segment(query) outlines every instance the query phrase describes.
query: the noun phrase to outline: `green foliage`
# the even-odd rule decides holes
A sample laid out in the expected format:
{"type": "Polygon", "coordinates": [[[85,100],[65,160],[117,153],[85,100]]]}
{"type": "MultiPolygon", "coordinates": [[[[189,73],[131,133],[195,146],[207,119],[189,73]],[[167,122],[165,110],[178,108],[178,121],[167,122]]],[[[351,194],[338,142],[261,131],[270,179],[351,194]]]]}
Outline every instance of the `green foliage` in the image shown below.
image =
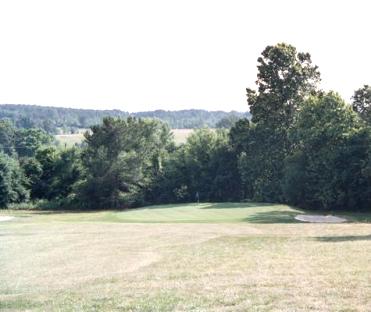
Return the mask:
{"type": "Polygon", "coordinates": [[[29,193],[26,187],[27,185],[27,180],[19,164],[16,160],[1,152],[0,153],[0,207],[6,207],[12,203],[18,203],[24,201],[28,201],[29,193]]]}
{"type": "Polygon", "coordinates": [[[251,125],[245,121],[236,124],[231,130],[231,140],[237,154],[240,174],[242,179],[244,196],[250,199],[262,201],[282,201],[281,178],[283,174],[284,160],[291,147],[287,135],[287,131],[291,126],[301,102],[310,94],[315,92],[316,85],[319,79],[319,73],[317,67],[312,65],[310,55],[306,53],[298,53],[293,46],[282,43],[275,46],[269,46],[262,52],[262,56],[258,58],[257,91],[247,88],[247,95],[253,122],[251,125]]]}
{"type": "Polygon", "coordinates": [[[251,89],[247,89],[248,103],[250,107],[250,111],[253,115],[252,120],[255,123],[264,123],[273,128],[285,126],[290,126],[294,115],[298,108],[301,100],[309,94],[316,90],[316,86],[320,78],[320,75],[317,66],[312,66],[311,57],[309,53],[298,53],[295,47],[284,43],[280,43],[274,46],[267,46],[258,59],[258,74],[256,83],[258,88],[257,92],[251,89]]]}
{"type": "Polygon", "coordinates": [[[34,128],[26,129],[21,129],[15,128],[13,124],[9,121],[5,120],[0,120],[0,150],[9,155],[16,155],[20,157],[34,157],[37,150],[44,146],[50,145],[54,140],[52,136],[48,134],[43,130],[34,128]]]}
{"type": "Polygon", "coordinates": [[[365,85],[361,88],[355,91],[354,95],[352,98],[353,101],[352,106],[354,111],[357,112],[362,119],[369,123],[371,122],[371,86],[367,85],[365,85]]]}
{"type": "Polygon", "coordinates": [[[74,148],[58,151],[53,147],[46,148],[37,150],[35,157],[22,159],[22,166],[29,181],[30,190],[32,199],[41,199],[56,200],[67,197],[73,193],[75,183],[79,181],[81,177],[81,168],[79,151],[74,148]]]}
{"type": "Polygon", "coordinates": [[[197,201],[197,194],[201,201],[211,201],[234,200],[238,199],[240,195],[239,178],[237,167],[237,160],[235,154],[229,145],[228,133],[224,130],[214,131],[207,129],[198,129],[188,137],[186,144],[178,148],[176,152],[169,156],[164,165],[164,169],[156,183],[156,187],[152,190],[152,194],[160,194],[161,197],[156,200],[155,196],[151,196],[156,203],[166,202],[182,202],[197,201]]]}
{"type": "Polygon", "coordinates": [[[15,136],[15,146],[17,153],[19,157],[34,157],[37,150],[44,146],[50,145],[54,141],[53,137],[41,129],[36,129],[33,128],[29,129],[17,129],[15,136]]]}
{"type": "Polygon", "coordinates": [[[156,175],[161,171],[163,159],[172,143],[171,135],[168,127],[156,120],[144,120],[129,117],[125,120],[121,119],[105,118],[102,125],[92,127],[91,134],[86,132],[86,140],[87,146],[82,153],[82,160],[85,171],[85,180],[81,184],[79,189],[80,203],[85,208],[115,208],[138,205],[143,202],[145,190],[149,186],[156,175]]]}
{"type": "Polygon", "coordinates": [[[13,122],[19,128],[40,128],[51,134],[56,134],[62,131],[70,133],[74,133],[79,129],[86,129],[96,124],[100,124],[105,117],[126,118],[130,116],[140,118],[147,118],[158,119],[168,124],[171,129],[190,129],[204,127],[209,127],[214,128],[219,121],[230,116],[249,117],[250,113],[241,113],[233,111],[229,113],[221,111],[209,111],[192,109],[188,110],[170,111],[160,110],[132,113],[119,110],[102,110],[80,109],[49,107],[30,105],[13,105],[7,104],[5,105],[0,105],[0,119],[7,119],[13,122]]]}
{"type": "Polygon", "coordinates": [[[11,155],[15,153],[15,148],[14,144],[15,138],[15,129],[11,122],[7,120],[0,120],[0,153],[1,151],[7,155],[11,155]]]}
{"type": "Polygon", "coordinates": [[[82,174],[81,162],[80,157],[80,150],[75,148],[71,148],[58,152],[57,156],[54,161],[52,169],[52,176],[50,184],[50,192],[48,197],[52,199],[65,200],[69,195],[74,194],[75,183],[78,183],[81,178],[82,174]]]}
{"type": "Polygon", "coordinates": [[[167,155],[164,159],[162,169],[156,177],[146,193],[146,201],[152,203],[189,202],[192,196],[188,186],[189,185],[187,167],[185,160],[185,150],[184,146],[180,146],[167,155]]]}
{"type": "MultiPolygon", "coordinates": [[[[52,183],[54,176],[54,169],[55,163],[57,159],[57,150],[53,147],[49,147],[38,151],[35,157],[35,161],[32,165],[31,173],[27,169],[26,171],[27,175],[31,174],[31,177],[35,177],[35,179],[30,181],[32,182],[31,194],[32,198],[39,199],[44,198],[51,199],[52,187],[52,183]]],[[[29,169],[29,167],[26,168],[29,169]]]]}
{"type": "Polygon", "coordinates": [[[219,121],[217,122],[215,126],[216,128],[220,128],[229,129],[233,127],[236,122],[241,118],[235,115],[230,115],[223,118],[219,121]]]}
{"type": "Polygon", "coordinates": [[[281,142],[285,140],[284,136],[286,135],[284,131],[276,131],[272,133],[271,129],[258,124],[259,125],[251,125],[245,133],[246,142],[242,150],[238,155],[238,165],[243,185],[244,193],[244,198],[252,200],[273,202],[282,200],[281,187],[280,180],[282,175],[283,165],[283,161],[286,151],[281,142]]]}
{"type": "MultiPolygon", "coordinates": [[[[21,160],[21,165],[29,182],[29,186],[31,198],[33,199],[43,197],[45,189],[42,188],[45,187],[45,183],[41,185],[41,180],[43,173],[43,167],[41,163],[35,158],[26,158],[21,160]]],[[[46,187],[48,186],[47,184],[46,187]]]]}
{"type": "Polygon", "coordinates": [[[237,121],[231,129],[229,133],[230,141],[230,143],[237,154],[239,154],[243,151],[246,150],[249,143],[249,141],[250,121],[246,118],[237,121]]]}
{"type": "Polygon", "coordinates": [[[290,138],[294,147],[291,155],[286,158],[284,184],[284,194],[289,202],[303,207],[315,209],[367,209],[371,203],[371,194],[370,190],[371,182],[368,170],[370,165],[368,159],[370,151],[371,135],[369,129],[363,127],[351,109],[337,94],[329,93],[323,95],[312,97],[305,102],[290,132],[290,138]]]}
{"type": "Polygon", "coordinates": [[[298,52],[293,46],[282,43],[265,48],[258,60],[257,90],[247,89],[247,98],[252,114],[252,121],[238,113],[210,112],[199,110],[187,110],[175,112],[161,111],[135,113],[144,119],[138,119],[120,111],[100,111],[1,105],[0,112],[0,119],[0,205],[4,206],[26,202],[29,196],[42,208],[55,209],[63,207],[108,209],[139,206],[148,203],[251,200],[288,203],[311,209],[328,209],[369,210],[371,206],[371,168],[370,87],[366,85],[354,93],[352,108],[335,93],[326,93],[316,90],[320,75],[317,67],[312,64],[310,54],[298,52]],[[79,147],[62,150],[52,146],[53,138],[47,133],[62,128],[74,131],[95,123],[85,135],[85,141],[79,147]],[[204,128],[193,132],[184,144],[175,146],[169,127],[155,118],[163,119],[173,127],[188,128],[217,125],[217,131],[204,128]],[[118,118],[108,117],[101,120],[107,114],[118,118]],[[34,129],[35,125],[46,130],[34,129]]]}

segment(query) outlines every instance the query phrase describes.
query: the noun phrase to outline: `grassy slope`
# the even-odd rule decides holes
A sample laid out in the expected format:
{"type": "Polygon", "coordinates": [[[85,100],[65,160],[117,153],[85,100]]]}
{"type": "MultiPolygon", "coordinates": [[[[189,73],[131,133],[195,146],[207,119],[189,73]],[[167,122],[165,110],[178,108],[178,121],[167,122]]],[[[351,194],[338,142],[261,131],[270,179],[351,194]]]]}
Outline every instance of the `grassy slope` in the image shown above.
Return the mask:
{"type": "MultiPolygon", "coordinates": [[[[225,204],[158,206],[130,211],[78,213],[6,212],[17,217],[14,221],[0,223],[0,311],[11,311],[189,311],[310,311],[371,311],[371,227],[369,223],[361,222],[341,224],[310,224],[296,223],[292,217],[299,211],[283,205],[225,204]],[[160,223],[145,223],[152,221],[160,223]]],[[[354,221],[370,221],[370,214],[347,214],[354,221]]]]}

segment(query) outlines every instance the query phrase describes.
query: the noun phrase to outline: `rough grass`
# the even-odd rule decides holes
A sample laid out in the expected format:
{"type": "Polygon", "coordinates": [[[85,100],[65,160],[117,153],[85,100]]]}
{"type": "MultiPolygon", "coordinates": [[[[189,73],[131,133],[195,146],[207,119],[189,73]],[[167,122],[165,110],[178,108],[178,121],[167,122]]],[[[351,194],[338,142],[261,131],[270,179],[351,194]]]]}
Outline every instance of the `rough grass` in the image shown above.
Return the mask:
{"type": "Polygon", "coordinates": [[[302,212],[284,205],[227,204],[158,206],[130,211],[121,211],[70,213],[6,211],[18,217],[12,221],[0,223],[0,311],[286,311],[371,311],[371,227],[369,214],[347,214],[353,222],[341,224],[314,224],[300,223],[293,219],[294,214],[302,212]]]}

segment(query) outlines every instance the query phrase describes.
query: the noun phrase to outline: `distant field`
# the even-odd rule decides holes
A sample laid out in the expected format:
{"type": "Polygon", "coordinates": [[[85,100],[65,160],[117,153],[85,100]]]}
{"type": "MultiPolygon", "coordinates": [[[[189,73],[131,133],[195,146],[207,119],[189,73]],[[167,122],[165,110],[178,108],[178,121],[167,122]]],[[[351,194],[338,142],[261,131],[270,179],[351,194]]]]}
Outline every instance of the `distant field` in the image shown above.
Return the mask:
{"type": "Polygon", "coordinates": [[[61,146],[65,146],[70,147],[76,145],[74,144],[79,144],[83,141],[84,137],[84,135],[80,133],[76,134],[69,134],[57,135],[55,136],[57,140],[61,146]]]}
{"type": "Polygon", "coordinates": [[[173,129],[172,132],[174,136],[174,139],[177,144],[185,143],[188,137],[194,130],[195,129],[173,129]]]}
{"type": "Polygon", "coordinates": [[[89,212],[0,211],[0,215],[14,215],[14,220],[0,223],[0,311],[7,311],[367,311],[371,311],[371,214],[345,214],[350,222],[342,224],[308,224],[295,221],[294,216],[302,211],[283,205],[244,203],[206,203],[202,204],[152,206],[134,210],[89,212]]]}
{"type": "MultiPolygon", "coordinates": [[[[73,146],[82,142],[84,138],[84,137],[83,133],[80,133],[76,134],[68,134],[56,135],[56,138],[62,147],[66,146],[69,147],[73,146]]],[[[175,142],[178,144],[185,143],[188,136],[192,133],[193,129],[173,129],[172,132],[174,135],[175,142]]]]}

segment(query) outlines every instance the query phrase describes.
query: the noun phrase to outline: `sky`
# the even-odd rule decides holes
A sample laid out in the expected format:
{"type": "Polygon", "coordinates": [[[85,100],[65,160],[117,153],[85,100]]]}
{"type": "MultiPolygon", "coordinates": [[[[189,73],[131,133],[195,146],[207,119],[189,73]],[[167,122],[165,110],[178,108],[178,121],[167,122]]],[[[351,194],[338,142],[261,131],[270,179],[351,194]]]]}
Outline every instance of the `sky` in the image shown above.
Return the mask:
{"type": "Polygon", "coordinates": [[[147,0],[118,1],[110,0],[66,0],[62,1],[50,0],[0,0],[0,104],[31,104],[80,108],[105,109],[119,109],[131,112],[159,109],[172,110],[186,109],[229,110],[248,111],[245,92],[246,87],[255,87],[257,59],[266,46],[284,42],[294,45],[299,51],[311,53],[313,63],[319,66],[322,79],[321,87],[326,90],[337,90],[348,102],[355,89],[371,83],[371,0],[338,1],[322,0],[267,0],[263,1],[213,0],[147,0]]]}

